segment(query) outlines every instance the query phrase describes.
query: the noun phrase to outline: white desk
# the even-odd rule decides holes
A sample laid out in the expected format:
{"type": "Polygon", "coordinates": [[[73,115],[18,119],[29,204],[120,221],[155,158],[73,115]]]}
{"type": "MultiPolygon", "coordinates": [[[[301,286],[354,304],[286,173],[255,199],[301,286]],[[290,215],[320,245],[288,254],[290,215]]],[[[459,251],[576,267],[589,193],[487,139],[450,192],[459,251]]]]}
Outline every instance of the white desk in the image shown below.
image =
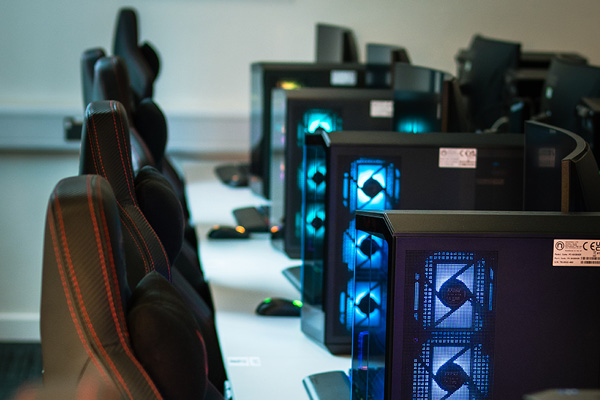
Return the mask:
{"type": "Polygon", "coordinates": [[[200,255],[204,271],[211,287],[216,310],[216,322],[226,367],[235,400],[309,399],[302,383],[302,378],[315,373],[336,370],[348,371],[351,365],[350,356],[333,356],[327,350],[304,335],[300,329],[300,319],[291,317],[266,317],[256,315],[254,311],[258,303],[267,297],[279,296],[298,300],[300,295],[280,272],[284,269],[298,264],[300,260],[292,260],[272,247],[266,234],[246,240],[210,240],[205,237],[207,232],[213,224],[234,224],[233,208],[264,204],[266,200],[254,195],[248,188],[230,188],[217,181],[213,171],[214,163],[192,163],[185,165],[191,213],[200,239],[200,255]]]}

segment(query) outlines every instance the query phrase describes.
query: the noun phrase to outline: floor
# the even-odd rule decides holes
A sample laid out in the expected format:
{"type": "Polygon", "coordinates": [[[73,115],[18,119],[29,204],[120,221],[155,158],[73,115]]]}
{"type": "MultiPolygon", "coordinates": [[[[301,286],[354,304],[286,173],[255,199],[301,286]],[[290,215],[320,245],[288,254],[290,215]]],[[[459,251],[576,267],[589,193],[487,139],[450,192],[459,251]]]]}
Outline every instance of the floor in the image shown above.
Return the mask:
{"type": "Polygon", "coordinates": [[[12,398],[16,389],[24,383],[31,381],[40,381],[42,372],[41,343],[8,343],[4,342],[0,344],[0,400],[6,400],[12,398]]]}

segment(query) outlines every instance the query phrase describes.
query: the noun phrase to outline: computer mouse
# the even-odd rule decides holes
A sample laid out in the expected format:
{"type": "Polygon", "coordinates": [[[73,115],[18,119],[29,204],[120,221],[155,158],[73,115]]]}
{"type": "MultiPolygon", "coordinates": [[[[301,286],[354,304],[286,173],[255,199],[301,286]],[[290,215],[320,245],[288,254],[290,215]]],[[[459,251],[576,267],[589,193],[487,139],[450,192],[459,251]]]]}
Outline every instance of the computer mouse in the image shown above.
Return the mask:
{"type": "Polygon", "coordinates": [[[292,300],[281,298],[267,298],[257,305],[256,312],[257,314],[265,316],[289,316],[296,317],[300,316],[301,307],[302,305],[301,301],[297,300],[292,300]]]}
{"type": "Polygon", "coordinates": [[[207,234],[208,238],[215,239],[245,239],[250,237],[250,234],[242,226],[216,225],[214,225],[207,234]]]}

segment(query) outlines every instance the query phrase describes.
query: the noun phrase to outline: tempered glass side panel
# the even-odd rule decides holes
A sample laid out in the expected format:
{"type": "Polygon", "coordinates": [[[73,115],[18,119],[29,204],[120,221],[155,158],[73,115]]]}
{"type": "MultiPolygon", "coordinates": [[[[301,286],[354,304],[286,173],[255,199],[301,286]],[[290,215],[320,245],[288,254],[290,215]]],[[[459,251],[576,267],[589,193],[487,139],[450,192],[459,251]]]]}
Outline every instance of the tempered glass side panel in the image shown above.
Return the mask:
{"type": "Polygon", "coordinates": [[[305,145],[304,169],[306,179],[303,180],[302,223],[300,224],[302,231],[302,263],[303,267],[302,282],[302,297],[304,302],[318,307],[322,306],[323,274],[323,254],[325,235],[325,225],[326,221],[325,212],[326,173],[326,156],[325,147],[321,145],[305,145]]]}
{"type": "Polygon", "coordinates": [[[353,290],[355,294],[351,303],[353,326],[351,382],[353,399],[368,399],[379,400],[383,399],[384,393],[386,342],[387,279],[389,260],[389,243],[381,237],[364,231],[357,230],[356,235],[353,290]]]}
{"type": "MultiPolygon", "coordinates": [[[[307,219],[302,216],[302,201],[303,190],[311,191],[316,190],[320,191],[319,195],[324,195],[326,170],[324,157],[322,161],[315,161],[304,167],[304,147],[306,135],[319,135],[323,132],[339,131],[343,129],[343,122],[338,112],[330,109],[316,108],[307,110],[297,122],[295,137],[295,149],[288,149],[286,160],[287,165],[286,172],[290,181],[285,183],[291,187],[287,189],[285,200],[285,207],[290,208],[283,211],[287,216],[294,218],[293,223],[286,224],[287,231],[285,235],[286,245],[289,257],[293,256],[293,248],[301,244],[302,238],[303,221],[314,221],[314,214],[319,212],[315,210],[308,210],[307,219]]],[[[312,192],[307,194],[312,197],[312,192]]]]}
{"type": "Polygon", "coordinates": [[[402,184],[400,171],[402,159],[396,155],[393,149],[378,149],[377,156],[351,157],[337,158],[329,174],[326,210],[327,224],[326,236],[327,244],[323,254],[326,260],[325,271],[325,286],[328,292],[325,308],[329,314],[326,327],[331,337],[339,341],[351,341],[351,335],[353,319],[353,305],[356,300],[353,277],[357,254],[360,250],[356,245],[363,242],[355,226],[355,215],[358,210],[385,210],[398,208],[402,194],[401,189],[402,184]]]}
{"type": "Polygon", "coordinates": [[[285,164],[285,151],[286,133],[285,129],[286,103],[285,91],[281,89],[276,89],[272,92],[271,115],[271,134],[270,155],[271,159],[270,168],[270,177],[271,181],[269,198],[272,200],[269,218],[272,226],[276,227],[282,224],[282,220],[284,212],[284,204],[283,200],[285,164]]]}
{"type": "Polygon", "coordinates": [[[257,176],[262,176],[263,158],[268,156],[264,154],[264,149],[268,147],[263,142],[267,139],[263,133],[263,99],[265,95],[263,87],[263,72],[258,66],[251,66],[251,89],[250,109],[251,113],[250,124],[250,173],[257,176]]]}

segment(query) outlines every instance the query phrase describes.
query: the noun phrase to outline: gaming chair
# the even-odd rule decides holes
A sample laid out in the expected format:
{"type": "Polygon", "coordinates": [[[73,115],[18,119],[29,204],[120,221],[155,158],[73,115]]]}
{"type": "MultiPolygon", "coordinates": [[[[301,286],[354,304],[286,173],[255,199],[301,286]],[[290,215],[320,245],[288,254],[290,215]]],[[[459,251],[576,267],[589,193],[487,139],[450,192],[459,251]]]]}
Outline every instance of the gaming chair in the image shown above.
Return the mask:
{"type": "Polygon", "coordinates": [[[125,109],[122,104],[116,101],[100,101],[90,103],[86,111],[80,165],[80,174],[97,174],[106,178],[113,188],[119,206],[122,223],[124,227],[125,255],[128,267],[127,271],[129,284],[132,289],[150,270],[157,270],[176,287],[195,316],[207,345],[207,353],[211,367],[209,378],[217,387],[221,388],[226,378],[211,305],[212,301],[209,289],[196,258],[180,255],[183,230],[181,206],[166,180],[155,170],[148,166],[144,168],[134,177],[130,161],[131,153],[129,146],[129,126],[125,109]]]}
{"type": "Polygon", "coordinates": [[[82,97],[84,110],[91,101],[93,101],[93,92],[95,68],[96,62],[101,58],[106,56],[104,49],[97,47],[99,48],[92,48],[87,50],[82,53],[80,61],[82,90],[82,97]]]}
{"type": "Polygon", "coordinates": [[[113,47],[113,54],[122,58],[130,72],[131,86],[137,102],[145,98],[151,98],[153,94],[153,85],[158,75],[160,62],[158,55],[151,45],[146,42],[141,45],[138,44],[138,28],[137,15],[135,10],[131,8],[122,8],[119,12],[114,34],[113,47]]]}
{"type": "Polygon", "coordinates": [[[173,286],[156,271],[149,273],[131,291],[125,270],[136,266],[126,256],[128,244],[123,235],[131,228],[123,224],[122,207],[109,182],[99,175],[84,175],[64,179],[59,182],[49,200],[45,233],[40,324],[44,372],[42,392],[45,388],[50,394],[56,388],[77,398],[91,388],[99,388],[111,398],[137,399],[187,398],[223,399],[207,379],[206,349],[202,335],[189,310],[173,286]]]}

